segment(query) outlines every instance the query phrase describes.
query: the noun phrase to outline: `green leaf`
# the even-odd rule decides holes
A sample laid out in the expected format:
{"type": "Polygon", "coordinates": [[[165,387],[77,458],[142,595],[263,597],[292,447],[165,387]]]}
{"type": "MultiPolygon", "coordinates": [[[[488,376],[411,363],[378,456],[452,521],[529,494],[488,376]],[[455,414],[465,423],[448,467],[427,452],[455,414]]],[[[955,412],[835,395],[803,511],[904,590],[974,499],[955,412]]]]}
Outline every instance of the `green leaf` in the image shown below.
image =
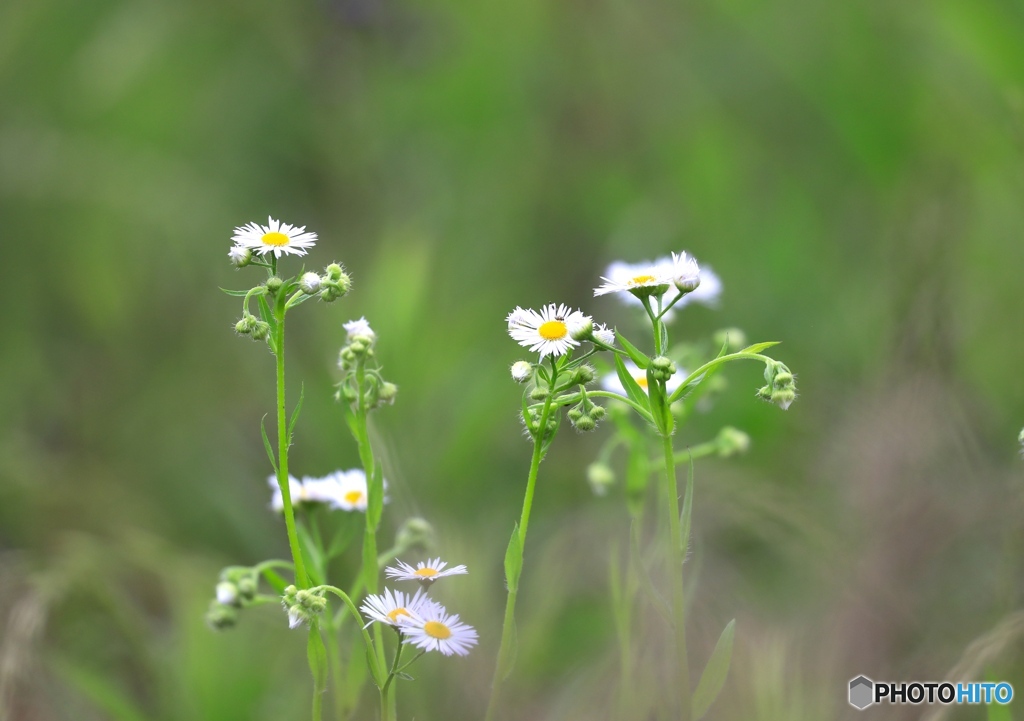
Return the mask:
{"type": "Polygon", "coordinates": [[[381,519],[383,507],[384,488],[383,483],[383,474],[381,464],[377,462],[374,468],[370,470],[368,481],[368,493],[367,522],[374,531],[378,528],[381,519]]]}
{"type": "Polygon", "coordinates": [[[724,629],[702,674],[693,696],[692,703],[692,716],[695,721],[699,721],[708,711],[724,685],[730,667],[735,628],[735,618],[724,629]]]}
{"type": "Polygon", "coordinates": [[[327,687],[328,665],[327,653],[319,629],[318,623],[314,622],[310,624],[307,648],[307,656],[314,683],[314,695],[323,694],[327,687]]]}
{"type": "Polygon", "coordinates": [[[304,383],[300,385],[300,395],[296,406],[293,411],[288,428],[289,443],[292,437],[294,428],[301,410],[304,398],[304,383]]]}
{"type": "Polygon", "coordinates": [[[509,592],[516,592],[518,589],[518,584],[522,568],[523,560],[523,549],[520,536],[518,524],[516,524],[513,531],[505,556],[504,563],[507,587],[509,592]]]}
{"type": "Polygon", "coordinates": [[[244,297],[251,291],[247,290],[237,291],[223,288],[219,288],[221,291],[230,296],[237,297],[244,297]]]}
{"type": "Polygon", "coordinates": [[[648,368],[646,372],[648,384],[648,397],[652,416],[660,434],[664,437],[670,436],[672,431],[673,419],[667,403],[663,385],[653,376],[654,368],[648,368]]]}
{"type": "Polygon", "coordinates": [[[272,447],[265,429],[265,420],[266,416],[265,414],[261,421],[261,431],[262,437],[267,454],[275,474],[277,474],[278,470],[275,456],[272,447]]]}
{"type": "Polygon", "coordinates": [[[780,344],[782,342],[761,342],[749,346],[738,352],[743,353],[760,353],[767,349],[780,344]]]}
{"type": "Polygon", "coordinates": [[[395,673],[395,677],[404,680],[410,681],[414,681],[415,679],[414,677],[407,673],[399,671],[395,673]]]}
{"type": "Polygon", "coordinates": [[[258,295],[258,303],[261,316],[264,321],[269,324],[273,334],[276,334],[277,326],[277,320],[271,311],[271,310],[264,294],[258,295]]]}
{"type": "MultiPolygon", "coordinates": [[[[623,335],[616,331],[615,334],[620,344],[635,364],[641,369],[646,370],[650,364],[650,359],[642,352],[630,343],[623,335]]],[[[616,353],[617,360],[621,357],[616,353]]]]}
{"type": "Polygon", "coordinates": [[[263,576],[267,582],[279,595],[283,594],[284,588],[290,584],[272,569],[267,568],[262,571],[263,576]]]}
{"type": "Polygon", "coordinates": [[[620,381],[625,389],[630,399],[645,409],[650,409],[650,405],[648,396],[640,387],[627,370],[620,356],[616,355],[615,360],[616,371],[620,381]]]}

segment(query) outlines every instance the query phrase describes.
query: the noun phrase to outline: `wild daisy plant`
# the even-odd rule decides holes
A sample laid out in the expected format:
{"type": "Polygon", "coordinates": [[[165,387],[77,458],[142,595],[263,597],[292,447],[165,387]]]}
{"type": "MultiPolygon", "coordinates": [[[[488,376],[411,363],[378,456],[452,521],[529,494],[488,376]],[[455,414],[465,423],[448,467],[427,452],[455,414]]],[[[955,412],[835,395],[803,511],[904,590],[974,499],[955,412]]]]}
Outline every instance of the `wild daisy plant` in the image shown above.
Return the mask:
{"type": "Polygon", "coordinates": [[[684,252],[652,263],[612,263],[594,296],[613,294],[644,311],[651,328],[651,353],[578,310],[551,303],[538,311],[517,308],[507,317],[509,336],[539,356],[536,360],[519,360],[510,367],[513,380],[524,385],[522,420],[534,446],[521,515],[506,552],[505,567],[508,592],[502,637],[487,715],[492,720],[498,712],[500,687],[512,669],[515,653],[515,609],[527,531],[539,466],[559,428],[562,408],[577,431],[590,431],[608,415],[616,430],[588,471],[588,480],[597,494],[604,494],[616,479],[608,460],[616,447],[625,446],[629,454],[626,497],[632,520],[630,563],[624,578],[617,568],[617,555],[612,553],[612,600],[622,659],[620,701],[623,714],[630,706],[633,596],[642,585],[670,627],[672,653],[667,676],[668,716],[686,721],[703,717],[723,684],[730,662],[733,622],[727,626],[695,690],[691,692],[686,639],[686,600],[683,581],[683,562],[688,542],[693,490],[691,474],[680,509],[676,465],[704,455],[729,456],[747,449],[749,437],[728,426],[713,440],[677,454],[672,441],[680,418],[724,386],[716,372],[728,362],[750,359],[764,364],[766,383],[756,395],[787,409],[796,396],[794,376],[785,365],[762,353],[776,343],[760,343],[742,349],[739,332],[724,333],[717,356],[699,359],[699,346],[670,346],[668,326],[676,311],[692,303],[715,304],[721,288],[720,279],[684,252]],[[664,601],[651,580],[640,553],[647,481],[652,463],[662,466],[664,482],[658,495],[662,520],[658,522],[670,601],[664,601]],[[597,353],[611,357],[615,372],[601,379],[601,389],[589,388],[599,377],[588,361],[597,353]],[[649,460],[648,436],[657,439],[658,461],[649,460]],[[646,434],[629,423],[630,414],[641,418],[646,434]],[[593,399],[611,399],[606,408],[593,399]],[[684,362],[695,370],[684,372],[679,366],[684,362]]]}
{"type": "Polygon", "coordinates": [[[302,256],[315,245],[317,234],[270,218],[266,226],[253,223],[236,228],[229,257],[235,267],[258,266],[266,269],[267,278],[247,291],[226,291],[243,299],[243,312],[235,331],[266,343],[277,364],[277,449],[262,427],[263,440],[272,469],[270,509],[283,515],[292,561],[270,560],[250,567],[234,566],[222,570],[206,620],[218,630],[236,625],[240,609],[271,602],[283,604],[291,628],[308,628],[307,656],[314,681],[312,719],[322,718],[322,698],[331,675],[336,719],[349,718],[355,709],[367,672],[380,694],[380,718],[387,721],[395,718],[394,679],[412,679],[405,670],[424,653],[438,651],[445,655],[465,655],[476,642],[476,631],[427,595],[426,589],[440,578],[467,573],[465,566],[448,567],[439,557],[413,566],[399,561],[397,568],[385,565],[413,548],[429,546],[433,530],[423,519],[411,518],[398,530],[393,547],[380,554],[377,539],[388,487],[370,441],[368,414],[394,402],[398,387],[384,378],[375,356],[376,334],[364,317],[344,324],[346,342],[339,354],[340,379],[335,397],[346,404],[348,424],[357,445],[362,467],[299,480],[290,474],[288,452],[301,407],[302,394],[289,418],[285,395],[284,332],[287,311],[313,298],[330,303],[347,294],[352,282],[340,264],[332,263],[322,273],[300,270],[296,276],[282,277],[278,263],[287,255],[302,256]],[[328,583],[333,561],[341,556],[358,532],[359,524],[362,520],[361,568],[345,590],[328,583]],[[419,581],[421,588],[414,596],[389,589],[377,594],[382,569],[390,579],[419,581]],[[353,634],[352,644],[365,646],[366,665],[345,662],[358,654],[341,652],[346,630],[353,634]],[[366,625],[353,599],[363,597],[362,610],[370,620],[366,625]],[[260,594],[261,578],[278,594],[260,594]],[[328,597],[334,596],[342,603],[334,613],[329,608],[328,597]],[[395,641],[386,640],[383,625],[395,629],[395,641]],[[406,645],[420,650],[415,656],[402,658],[406,645]],[[394,646],[392,662],[387,661],[387,646],[394,646]],[[346,629],[347,618],[355,619],[355,628],[346,629]],[[292,583],[281,576],[291,572],[292,583]]]}

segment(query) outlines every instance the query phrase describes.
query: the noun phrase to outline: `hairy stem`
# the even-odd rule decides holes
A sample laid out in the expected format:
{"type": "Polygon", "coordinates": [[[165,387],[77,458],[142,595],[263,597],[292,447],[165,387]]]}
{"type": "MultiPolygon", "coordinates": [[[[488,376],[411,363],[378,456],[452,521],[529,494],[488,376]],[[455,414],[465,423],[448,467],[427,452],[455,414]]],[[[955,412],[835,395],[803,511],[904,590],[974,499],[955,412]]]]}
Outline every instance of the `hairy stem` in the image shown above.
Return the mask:
{"type": "Polygon", "coordinates": [[[691,698],[685,624],[685,601],[683,581],[683,543],[681,528],[678,489],[675,470],[675,460],[671,437],[663,436],[663,442],[668,501],[668,533],[667,576],[671,586],[672,610],[674,625],[673,643],[675,660],[674,677],[670,685],[675,691],[673,702],[676,706],[673,717],[685,721],[691,721],[691,698]]]}

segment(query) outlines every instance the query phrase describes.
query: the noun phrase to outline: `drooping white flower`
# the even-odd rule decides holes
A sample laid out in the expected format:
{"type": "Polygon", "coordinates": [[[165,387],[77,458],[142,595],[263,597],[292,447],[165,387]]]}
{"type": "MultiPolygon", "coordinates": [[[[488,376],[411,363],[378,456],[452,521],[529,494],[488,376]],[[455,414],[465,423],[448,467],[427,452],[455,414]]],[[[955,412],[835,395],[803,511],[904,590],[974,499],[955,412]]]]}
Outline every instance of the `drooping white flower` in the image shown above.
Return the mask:
{"type": "Polygon", "coordinates": [[[533,367],[529,362],[520,360],[513,363],[510,369],[510,373],[513,380],[518,383],[524,383],[533,375],[533,367]]]}
{"type": "MultiPolygon", "coordinates": [[[[620,299],[628,305],[641,306],[642,302],[632,290],[639,287],[641,296],[645,289],[657,289],[664,284],[668,288],[661,298],[662,308],[674,303],[673,308],[664,314],[663,320],[669,322],[673,319],[676,310],[695,303],[712,307],[717,304],[722,290],[721,279],[708,267],[699,267],[695,259],[687,253],[683,252],[649,262],[631,264],[620,261],[613,262],[606,270],[603,278],[606,282],[595,290],[595,295],[617,292],[620,299]],[[696,279],[698,283],[695,289],[684,294],[678,286],[691,287],[696,279]]],[[[654,310],[658,310],[656,302],[654,310]]]]}
{"type": "Polygon", "coordinates": [[[457,614],[450,614],[439,604],[434,604],[432,608],[424,610],[419,620],[412,622],[402,630],[414,646],[429,651],[438,651],[447,656],[455,654],[465,656],[478,641],[478,635],[473,627],[461,622],[457,614]]]}
{"type": "Polygon", "coordinates": [[[516,308],[507,318],[509,335],[521,345],[539,354],[542,359],[547,355],[561,356],[580,343],[572,338],[572,331],[592,322],[590,318],[578,310],[572,310],[566,305],[547,304],[538,312],[531,309],[516,308]]]}
{"type": "Polygon", "coordinates": [[[427,596],[421,587],[413,594],[385,589],[383,594],[367,596],[359,609],[371,619],[367,626],[374,621],[397,627],[403,627],[413,622],[421,621],[423,615],[433,615],[436,603],[427,596]]]}
{"type": "Polygon", "coordinates": [[[595,324],[593,335],[594,338],[604,344],[610,346],[614,344],[615,340],[615,333],[613,329],[609,329],[605,324],[595,324]]]}
{"type": "Polygon", "coordinates": [[[308,248],[312,247],[317,241],[316,233],[305,231],[305,226],[298,227],[269,218],[266,226],[254,222],[235,228],[232,240],[238,245],[252,250],[252,252],[264,255],[272,253],[278,258],[285,254],[305,255],[308,248]]]}
{"type": "Polygon", "coordinates": [[[418,562],[415,568],[402,561],[398,561],[398,567],[387,567],[384,574],[389,578],[400,580],[411,580],[418,581],[425,585],[429,585],[438,579],[446,576],[468,574],[465,564],[447,568],[447,564],[438,557],[424,562],[418,562]]]}
{"type": "MultiPolygon", "coordinates": [[[[644,392],[648,393],[648,381],[646,371],[640,368],[630,361],[625,361],[624,366],[629,374],[644,392]]],[[[610,373],[603,376],[601,380],[601,385],[604,390],[621,394],[628,395],[617,373],[610,373]]],[[[688,375],[686,371],[680,368],[666,383],[666,392],[671,395],[682,383],[688,375]]]]}
{"type": "Polygon", "coordinates": [[[376,335],[365,318],[361,317],[360,319],[347,322],[343,326],[347,333],[347,338],[348,342],[352,342],[355,337],[362,336],[370,337],[371,341],[376,339],[376,335]]]}

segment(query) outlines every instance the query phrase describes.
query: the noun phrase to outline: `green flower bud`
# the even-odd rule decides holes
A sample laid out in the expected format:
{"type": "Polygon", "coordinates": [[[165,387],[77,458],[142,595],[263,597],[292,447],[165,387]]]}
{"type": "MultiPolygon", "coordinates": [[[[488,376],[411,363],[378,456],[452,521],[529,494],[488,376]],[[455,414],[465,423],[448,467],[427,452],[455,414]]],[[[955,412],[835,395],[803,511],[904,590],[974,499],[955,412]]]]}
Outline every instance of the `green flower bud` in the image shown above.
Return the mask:
{"type": "Polygon", "coordinates": [[[258,584],[256,579],[251,576],[240,578],[237,584],[238,592],[242,599],[246,601],[251,601],[256,595],[258,584]]]}
{"type": "Polygon", "coordinates": [[[665,356],[656,356],[651,362],[652,367],[659,371],[667,373],[672,376],[676,371],[676,367],[673,361],[669,358],[665,356]]]}
{"type": "Polygon", "coordinates": [[[232,247],[229,253],[229,258],[232,264],[237,268],[241,268],[246,266],[251,263],[253,255],[251,249],[237,245],[232,247]]]}
{"type": "Polygon", "coordinates": [[[604,418],[607,412],[605,407],[596,404],[591,407],[589,415],[596,421],[599,421],[604,418]]]}
{"type": "Polygon", "coordinates": [[[225,605],[213,600],[210,604],[205,617],[206,622],[211,629],[218,630],[225,630],[233,627],[237,624],[238,618],[238,611],[232,606],[225,605]]]}
{"type": "Polygon", "coordinates": [[[393,403],[398,391],[397,386],[393,383],[384,381],[381,385],[379,391],[379,397],[380,401],[389,404],[393,403]]]}
{"type": "Polygon", "coordinates": [[[567,415],[572,423],[575,425],[585,414],[578,408],[574,407],[567,412],[567,415]]]}
{"type": "Polygon", "coordinates": [[[269,336],[270,328],[269,324],[261,320],[256,320],[251,333],[253,340],[264,340],[269,336]]]}
{"type": "Polygon", "coordinates": [[[325,274],[327,278],[332,281],[337,281],[344,275],[344,271],[341,265],[337,263],[332,263],[325,268],[325,274]]]}
{"type": "Polygon", "coordinates": [[[340,296],[333,284],[323,284],[320,291],[320,299],[325,302],[329,303],[334,301],[340,296]]]}
{"type": "Polygon", "coordinates": [[[582,432],[588,432],[594,430],[596,427],[596,422],[590,415],[581,415],[578,419],[572,421],[575,428],[582,432]]]}
{"type": "Polygon", "coordinates": [[[547,387],[537,386],[530,392],[530,396],[532,400],[539,401],[544,401],[549,395],[549,391],[547,387]]]}
{"type": "Polygon", "coordinates": [[[594,367],[588,364],[584,364],[576,369],[574,380],[575,384],[581,384],[585,385],[593,382],[596,377],[596,371],[594,367]]]}
{"type": "Polygon", "coordinates": [[[725,426],[720,430],[716,440],[718,447],[718,455],[724,458],[739,454],[746,453],[750,446],[750,439],[749,435],[731,426],[725,426]]]}
{"type": "Polygon", "coordinates": [[[776,374],[773,384],[775,388],[780,389],[791,388],[794,384],[794,376],[790,373],[786,371],[783,371],[776,374]]]}
{"type": "Polygon", "coordinates": [[[283,286],[283,282],[281,278],[276,276],[271,276],[273,277],[268,278],[265,284],[268,292],[272,294],[276,294],[283,286]]]}
{"type": "Polygon", "coordinates": [[[614,472],[610,466],[603,462],[594,462],[589,465],[587,469],[587,480],[593,493],[598,496],[602,496],[606,495],[608,488],[614,484],[616,479],[614,472]]]}
{"type": "Polygon", "coordinates": [[[434,546],[434,530],[430,523],[420,517],[415,517],[406,520],[396,534],[395,544],[397,555],[416,548],[427,550],[434,546]]]}

